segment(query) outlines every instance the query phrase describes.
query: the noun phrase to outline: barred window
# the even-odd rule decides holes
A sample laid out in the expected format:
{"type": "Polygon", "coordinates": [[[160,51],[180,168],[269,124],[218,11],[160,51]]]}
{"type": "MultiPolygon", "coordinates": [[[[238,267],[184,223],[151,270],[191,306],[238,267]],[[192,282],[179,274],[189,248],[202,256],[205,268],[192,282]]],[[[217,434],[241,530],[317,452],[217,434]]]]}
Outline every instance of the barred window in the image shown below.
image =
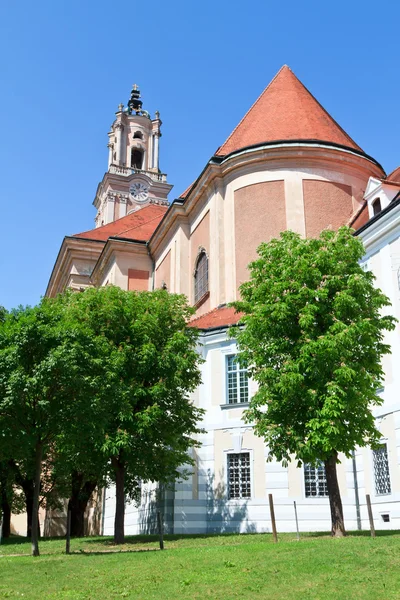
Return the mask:
{"type": "Polygon", "coordinates": [[[377,495],[391,494],[391,487],[387,446],[386,444],[382,444],[378,449],[373,451],[373,462],[375,486],[375,491],[377,495]]]}
{"type": "Polygon", "coordinates": [[[248,384],[248,379],[247,368],[240,367],[235,355],[230,355],[226,357],[226,368],[227,390],[227,404],[247,403],[249,399],[248,384]]]}
{"type": "Polygon", "coordinates": [[[196,304],[208,291],[208,259],[205,251],[201,251],[201,252],[197,260],[194,277],[194,303],[196,304]]]}
{"type": "Polygon", "coordinates": [[[251,484],[250,461],[250,453],[246,453],[228,454],[228,498],[232,499],[251,498],[251,484]]]}
{"type": "Polygon", "coordinates": [[[324,497],[328,496],[328,492],[325,469],[323,462],[318,462],[315,466],[306,462],[304,465],[305,491],[306,497],[324,497]]]}

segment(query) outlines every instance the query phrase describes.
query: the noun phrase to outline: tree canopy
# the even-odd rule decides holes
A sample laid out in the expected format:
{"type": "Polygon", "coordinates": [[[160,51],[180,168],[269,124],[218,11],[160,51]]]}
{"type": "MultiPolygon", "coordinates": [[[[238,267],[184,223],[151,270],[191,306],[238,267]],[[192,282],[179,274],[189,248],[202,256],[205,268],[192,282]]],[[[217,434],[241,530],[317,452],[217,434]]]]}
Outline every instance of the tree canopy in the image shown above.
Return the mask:
{"type": "Polygon", "coordinates": [[[25,478],[32,482],[32,553],[38,556],[38,520],[39,494],[48,473],[44,466],[60,434],[65,431],[73,432],[77,422],[82,435],[85,415],[92,415],[91,409],[93,398],[98,399],[102,375],[95,360],[96,352],[93,344],[83,328],[69,322],[62,301],[45,299],[36,308],[21,308],[5,315],[5,319],[0,325],[0,403],[1,447],[5,456],[8,450],[8,462],[24,464],[25,478]]]}
{"type": "Polygon", "coordinates": [[[103,399],[104,421],[105,425],[102,450],[111,468],[110,475],[116,484],[116,497],[115,542],[122,542],[124,525],[124,494],[134,495],[139,481],[171,482],[180,475],[182,466],[191,462],[187,451],[196,444],[195,435],[200,432],[198,424],[204,412],[190,402],[189,395],[200,383],[199,365],[201,361],[197,348],[198,331],[187,327],[187,322],[193,313],[184,296],[170,294],[164,290],[149,292],[126,292],[113,285],[97,289],[88,289],[84,293],[67,296],[68,312],[71,319],[83,324],[91,336],[104,342],[100,359],[105,380],[111,384],[103,399]]]}
{"type": "MultiPolygon", "coordinates": [[[[197,444],[195,437],[200,431],[198,424],[204,412],[192,404],[188,396],[200,382],[199,365],[202,359],[197,351],[198,330],[186,326],[193,312],[183,296],[169,294],[163,290],[152,292],[128,292],[112,286],[76,293],[68,291],[54,299],[44,298],[39,306],[4,313],[0,326],[0,460],[7,468],[11,467],[17,482],[31,500],[33,555],[39,555],[37,518],[40,494],[55,485],[59,493],[69,493],[70,507],[77,510],[77,530],[81,529],[84,509],[94,488],[104,483],[107,477],[116,483],[115,541],[123,542],[125,495],[134,497],[141,481],[168,483],[181,476],[184,466],[191,463],[188,451],[197,444]]],[[[8,502],[10,485],[8,476],[2,475],[2,497],[8,502]]]]}
{"type": "Polygon", "coordinates": [[[384,310],[390,303],[386,296],[374,286],[374,276],[359,265],[365,253],[362,243],[346,226],[336,231],[324,230],[318,239],[305,239],[290,231],[283,232],[280,238],[261,244],[258,250],[259,258],[250,264],[251,279],[240,287],[241,300],[233,305],[243,313],[242,327],[235,330],[240,351],[240,360],[248,364],[250,374],[258,384],[258,390],[251,400],[245,419],[254,423],[256,434],[263,437],[268,446],[270,456],[282,461],[289,461],[293,456],[300,462],[315,463],[324,461],[331,507],[333,535],[344,534],[343,516],[336,476],[337,453],[344,453],[347,458],[356,446],[377,445],[381,436],[375,425],[371,407],[383,403],[378,391],[383,379],[381,357],[391,351],[384,339],[385,331],[395,328],[395,319],[384,310]]]}

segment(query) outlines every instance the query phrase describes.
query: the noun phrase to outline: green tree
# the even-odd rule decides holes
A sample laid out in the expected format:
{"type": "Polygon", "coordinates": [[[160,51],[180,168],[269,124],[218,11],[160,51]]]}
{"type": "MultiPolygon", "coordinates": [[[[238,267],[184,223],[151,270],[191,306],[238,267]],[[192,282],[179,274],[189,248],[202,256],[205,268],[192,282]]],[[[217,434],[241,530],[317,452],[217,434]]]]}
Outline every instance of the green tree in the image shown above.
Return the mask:
{"type": "Polygon", "coordinates": [[[2,432],[9,432],[12,447],[17,448],[16,468],[20,466],[19,457],[24,466],[23,479],[33,482],[32,515],[32,555],[39,555],[38,539],[39,535],[38,514],[41,487],[46,488],[49,468],[42,468],[49,460],[57,437],[81,422],[80,432],[84,432],[85,421],[92,416],[92,404],[99,396],[98,389],[104,390],[106,382],[93,357],[98,355],[98,345],[94,348],[91,339],[77,323],[68,323],[64,298],[54,300],[44,299],[38,307],[21,309],[6,315],[0,326],[0,427],[2,432]]]}
{"type": "Polygon", "coordinates": [[[318,239],[304,239],[289,230],[270,242],[261,244],[258,250],[259,258],[250,264],[251,280],[240,287],[241,300],[233,304],[244,315],[240,322],[243,326],[232,334],[237,336],[241,361],[248,363],[250,373],[259,386],[246,413],[246,421],[255,423],[255,433],[265,439],[271,457],[287,463],[294,456],[300,464],[324,461],[332,520],[332,536],[345,535],[343,512],[336,470],[339,452],[349,458],[355,446],[376,445],[380,438],[370,408],[383,402],[377,393],[383,378],[381,358],[391,350],[384,342],[384,332],[395,328],[395,319],[387,314],[388,298],[373,285],[374,277],[371,272],[364,272],[359,263],[365,253],[362,243],[346,226],[336,232],[324,230],[318,239]]]}
{"type": "Polygon", "coordinates": [[[102,450],[107,461],[111,466],[110,475],[116,486],[116,505],[114,537],[116,543],[124,543],[124,531],[125,495],[135,497],[140,480],[168,483],[180,476],[183,465],[192,463],[187,452],[197,443],[193,436],[200,432],[198,424],[203,412],[189,401],[189,394],[200,384],[199,366],[201,359],[196,349],[198,333],[194,328],[188,328],[187,323],[194,310],[187,304],[184,296],[170,294],[162,289],[152,292],[126,292],[112,285],[97,289],[88,289],[82,293],[71,296],[68,303],[69,318],[84,324],[94,339],[103,339],[106,350],[99,356],[105,381],[110,381],[110,389],[103,396],[103,414],[104,432],[102,450]]]}

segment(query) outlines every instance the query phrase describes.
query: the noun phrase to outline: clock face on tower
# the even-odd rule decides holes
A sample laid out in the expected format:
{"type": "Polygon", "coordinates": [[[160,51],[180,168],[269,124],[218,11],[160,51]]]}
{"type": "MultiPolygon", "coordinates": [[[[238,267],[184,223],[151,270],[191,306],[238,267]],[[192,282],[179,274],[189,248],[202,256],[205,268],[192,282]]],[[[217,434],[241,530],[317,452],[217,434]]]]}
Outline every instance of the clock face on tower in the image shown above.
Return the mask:
{"type": "Polygon", "coordinates": [[[130,188],[130,192],[135,201],[141,202],[145,201],[148,197],[148,187],[144,184],[140,182],[136,182],[131,184],[130,188]]]}

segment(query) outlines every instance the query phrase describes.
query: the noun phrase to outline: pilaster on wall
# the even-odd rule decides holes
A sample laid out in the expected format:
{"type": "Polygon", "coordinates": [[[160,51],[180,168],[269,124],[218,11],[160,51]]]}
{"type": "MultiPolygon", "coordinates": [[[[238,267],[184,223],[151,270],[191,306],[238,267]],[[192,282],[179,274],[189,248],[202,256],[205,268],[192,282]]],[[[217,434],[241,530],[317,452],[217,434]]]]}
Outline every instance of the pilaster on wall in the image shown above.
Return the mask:
{"type": "Polygon", "coordinates": [[[225,277],[225,255],[224,232],[224,206],[223,187],[221,181],[217,181],[214,185],[214,193],[210,202],[210,254],[212,261],[209,267],[211,271],[210,278],[212,285],[210,291],[210,306],[213,307],[226,302],[226,292],[224,283],[225,277]]]}
{"type": "Polygon", "coordinates": [[[104,217],[104,224],[107,224],[113,222],[114,218],[114,208],[115,198],[108,196],[107,198],[104,217]]]}
{"type": "Polygon", "coordinates": [[[302,174],[295,171],[287,171],[284,181],[286,215],[286,228],[300,234],[305,237],[306,233],[304,208],[303,187],[302,174]]]}

